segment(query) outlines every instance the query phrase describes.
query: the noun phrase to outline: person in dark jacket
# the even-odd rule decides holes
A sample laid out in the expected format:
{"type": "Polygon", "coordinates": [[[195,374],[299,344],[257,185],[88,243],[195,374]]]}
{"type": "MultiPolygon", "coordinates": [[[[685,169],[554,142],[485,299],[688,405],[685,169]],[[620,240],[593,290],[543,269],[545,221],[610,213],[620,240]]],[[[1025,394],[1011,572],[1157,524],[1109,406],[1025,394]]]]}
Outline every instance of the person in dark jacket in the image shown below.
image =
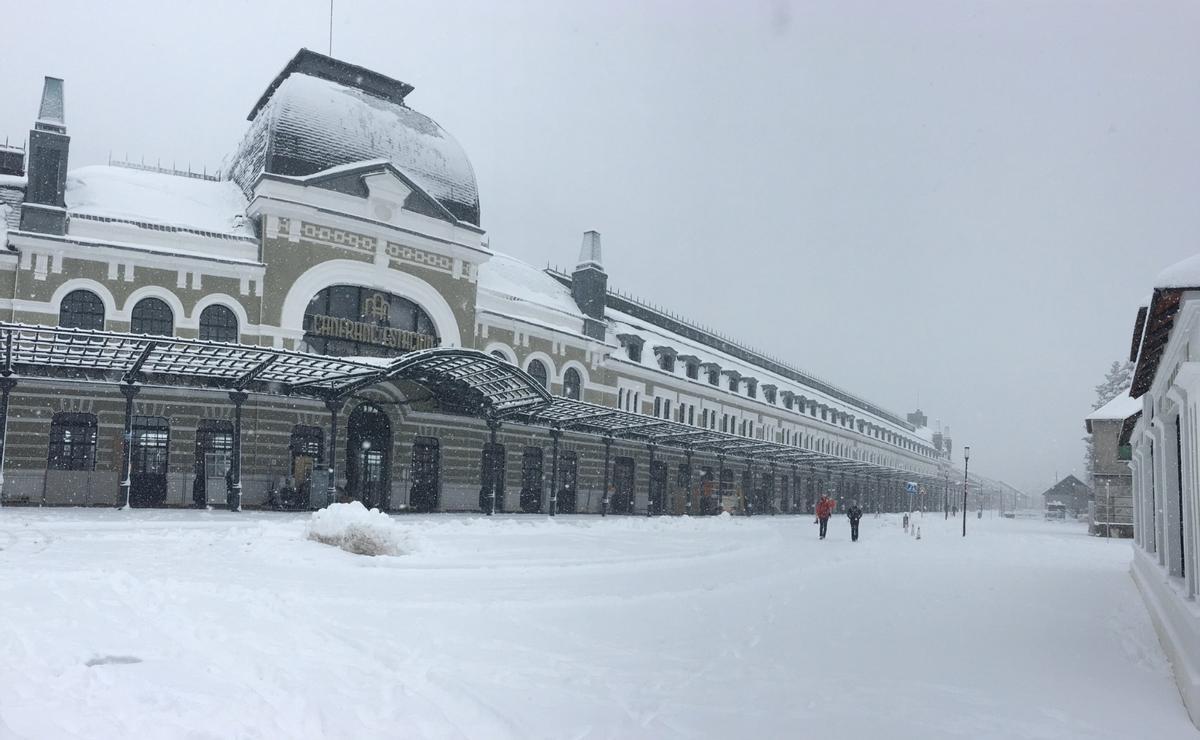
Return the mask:
{"type": "Polygon", "coordinates": [[[857,541],[859,533],[859,523],[863,513],[862,509],[857,504],[857,502],[852,502],[850,507],[845,511],[850,523],[851,529],[852,541],[857,541]]]}

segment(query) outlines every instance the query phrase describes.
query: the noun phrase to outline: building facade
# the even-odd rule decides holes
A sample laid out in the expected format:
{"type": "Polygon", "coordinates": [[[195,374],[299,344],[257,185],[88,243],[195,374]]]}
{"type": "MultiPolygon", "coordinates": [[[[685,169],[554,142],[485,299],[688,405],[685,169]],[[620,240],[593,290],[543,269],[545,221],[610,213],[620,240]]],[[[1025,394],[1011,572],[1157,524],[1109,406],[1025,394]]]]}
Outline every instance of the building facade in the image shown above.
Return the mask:
{"type": "Polygon", "coordinates": [[[1137,311],[1130,358],[1136,362],[1130,396],[1138,401],[1136,412],[1127,419],[1119,442],[1130,444],[1133,492],[1134,542],[1133,576],[1145,600],[1162,643],[1171,660],[1176,679],[1192,720],[1200,726],[1200,615],[1196,603],[1200,580],[1200,553],[1197,549],[1200,527],[1200,443],[1196,428],[1200,417],[1200,293],[1200,257],[1193,257],[1159,274],[1150,300],[1137,311]]]}
{"type": "Polygon", "coordinates": [[[681,513],[735,506],[740,510],[809,511],[819,491],[889,510],[903,507],[905,482],[917,479],[934,492],[950,478],[951,439],[928,428],[924,413],[902,417],[784,363],[609,288],[598,232],[585,232],[573,272],[536,269],[490,247],[480,222],[480,199],[470,161],[451,135],[406,102],[412,86],[366,69],[302,49],[281,71],[250,110],[247,132],[218,176],[116,163],[70,169],[63,82],[49,77],[27,148],[0,158],[0,310],[9,324],[174,339],[195,348],[232,344],[306,356],[352,358],[362,367],[434,348],[462,348],[503,360],[558,397],[626,419],[617,431],[596,420],[567,425],[562,418],[489,420],[420,377],[382,382],[358,390],[337,408],[302,394],[255,393],[234,405],[225,394],[148,378],[134,394],[80,372],[19,378],[11,393],[3,461],[3,504],[113,505],[124,478],[134,506],[220,505],[227,501],[232,455],[245,505],[320,506],[330,482],[345,495],[388,510],[479,510],[492,495],[497,511],[596,510],[681,513]]]}
{"type": "Polygon", "coordinates": [[[1091,454],[1093,493],[1089,531],[1096,535],[1118,537],[1133,537],[1133,505],[1131,461],[1132,453],[1130,445],[1120,442],[1126,423],[1140,411],[1140,403],[1123,393],[1085,417],[1085,427],[1092,440],[1091,454]]]}

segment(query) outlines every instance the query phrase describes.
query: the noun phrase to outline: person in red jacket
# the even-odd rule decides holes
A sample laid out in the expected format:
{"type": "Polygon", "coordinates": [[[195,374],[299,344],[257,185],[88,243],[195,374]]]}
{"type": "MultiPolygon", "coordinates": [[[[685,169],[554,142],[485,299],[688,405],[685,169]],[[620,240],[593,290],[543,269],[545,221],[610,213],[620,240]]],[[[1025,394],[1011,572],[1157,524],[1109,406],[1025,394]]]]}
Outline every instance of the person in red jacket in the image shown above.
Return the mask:
{"type": "Polygon", "coordinates": [[[816,513],[820,528],[820,539],[825,539],[828,521],[832,514],[835,504],[833,500],[823,494],[818,501],[816,507],[816,513]]]}

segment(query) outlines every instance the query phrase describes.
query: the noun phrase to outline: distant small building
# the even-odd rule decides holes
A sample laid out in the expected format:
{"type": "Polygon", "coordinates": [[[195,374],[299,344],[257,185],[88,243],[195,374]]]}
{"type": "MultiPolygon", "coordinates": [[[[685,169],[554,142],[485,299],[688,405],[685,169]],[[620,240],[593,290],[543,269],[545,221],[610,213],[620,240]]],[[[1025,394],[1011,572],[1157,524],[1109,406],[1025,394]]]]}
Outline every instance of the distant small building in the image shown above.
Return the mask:
{"type": "Polygon", "coordinates": [[[1095,493],[1089,530],[1093,534],[1105,536],[1133,537],[1133,525],[1132,472],[1129,463],[1131,456],[1130,445],[1121,443],[1122,432],[1127,421],[1141,413],[1142,403],[1123,392],[1111,401],[1085,417],[1085,428],[1092,437],[1092,481],[1095,493]]]}
{"type": "Polygon", "coordinates": [[[1045,504],[1058,503],[1064,505],[1069,516],[1076,517],[1087,513],[1089,509],[1089,501],[1092,495],[1092,489],[1073,475],[1068,475],[1042,494],[1045,504]]]}

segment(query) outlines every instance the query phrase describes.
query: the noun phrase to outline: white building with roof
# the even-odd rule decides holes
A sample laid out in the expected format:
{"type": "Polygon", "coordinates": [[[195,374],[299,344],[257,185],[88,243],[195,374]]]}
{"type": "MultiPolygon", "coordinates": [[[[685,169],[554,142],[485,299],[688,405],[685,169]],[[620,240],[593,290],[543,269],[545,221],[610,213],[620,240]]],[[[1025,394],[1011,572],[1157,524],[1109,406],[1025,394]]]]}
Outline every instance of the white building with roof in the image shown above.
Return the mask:
{"type": "Polygon", "coordinates": [[[1196,434],[1200,417],[1200,362],[1196,356],[1200,341],[1200,254],[1162,271],[1155,281],[1153,293],[1137,311],[1130,356],[1136,363],[1130,395],[1137,405],[1120,404],[1115,416],[1127,415],[1119,442],[1130,446],[1133,494],[1134,550],[1132,573],[1144,597],[1172,666],[1182,695],[1193,721],[1200,725],[1200,610],[1196,605],[1200,582],[1200,439],[1196,434]]]}

